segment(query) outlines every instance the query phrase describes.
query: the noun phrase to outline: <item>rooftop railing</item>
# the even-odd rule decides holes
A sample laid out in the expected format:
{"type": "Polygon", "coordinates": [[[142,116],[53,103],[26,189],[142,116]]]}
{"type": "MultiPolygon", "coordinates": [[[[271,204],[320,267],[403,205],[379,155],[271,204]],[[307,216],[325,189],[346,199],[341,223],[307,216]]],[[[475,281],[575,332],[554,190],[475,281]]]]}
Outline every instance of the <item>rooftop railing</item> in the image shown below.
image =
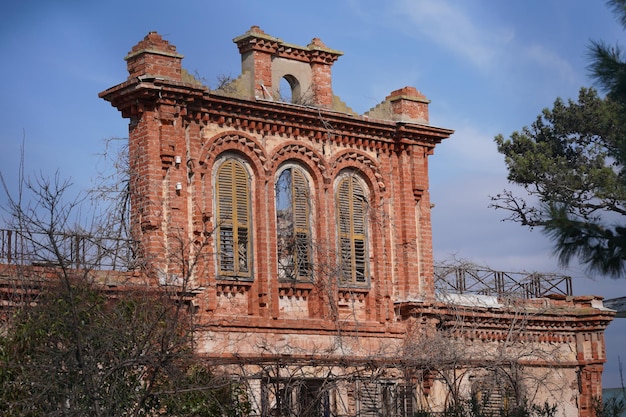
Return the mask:
{"type": "Polygon", "coordinates": [[[435,268],[435,289],[441,292],[456,294],[475,294],[500,297],[531,298],[539,298],[555,294],[569,296],[573,294],[571,277],[565,275],[550,273],[505,272],[477,266],[464,264],[437,264],[435,268]]]}
{"type": "MultiPolygon", "coordinates": [[[[56,234],[52,236],[42,233],[30,233],[16,230],[0,229],[0,263],[22,265],[64,265],[71,268],[85,268],[97,270],[115,270],[124,271],[132,269],[137,260],[137,243],[128,240],[106,237],[96,237],[86,234],[56,234]]],[[[552,273],[503,272],[466,263],[452,264],[435,264],[435,289],[443,293],[454,294],[475,294],[502,297],[531,298],[540,298],[552,294],[572,296],[572,286],[571,277],[552,273]]]]}
{"type": "Polygon", "coordinates": [[[133,242],[128,240],[108,237],[96,237],[85,234],[74,233],[49,235],[44,233],[32,233],[16,230],[0,229],[0,263],[20,265],[35,265],[54,266],[62,265],[72,268],[80,269],[84,268],[102,270],[130,270],[135,262],[137,245],[133,242]]]}

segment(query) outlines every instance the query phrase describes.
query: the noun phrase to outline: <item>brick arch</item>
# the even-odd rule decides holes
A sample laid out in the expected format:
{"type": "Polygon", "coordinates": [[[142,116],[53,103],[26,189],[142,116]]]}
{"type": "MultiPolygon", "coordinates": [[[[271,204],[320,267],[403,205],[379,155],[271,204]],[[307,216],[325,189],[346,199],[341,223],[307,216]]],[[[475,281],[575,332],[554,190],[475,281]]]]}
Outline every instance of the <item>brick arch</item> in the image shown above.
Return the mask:
{"type": "Polygon", "coordinates": [[[291,142],[283,146],[276,152],[272,155],[271,164],[274,171],[283,163],[290,160],[299,162],[305,166],[317,184],[324,183],[329,184],[331,179],[329,173],[330,169],[325,162],[322,156],[318,154],[315,150],[297,142],[291,142]]]}
{"type": "Polygon", "coordinates": [[[335,161],[333,172],[335,177],[342,171],[347,168],[355,168],[362,173],[364,179],[371,190],[376,190],[382,193],[386,191],[386,186],[384,182],[384,178],[377,163],[368,155],[358,151],[352,150],[347,150],[336,155],[334,159],[335,161]]]}
{"type": "Polygon", "coordinates": [[[240,153],[249,163],[254,175],[258,178],[266,176],[270,173],[270,160],[259,143],[253,137],[241,132],[235,131],[223,132],[215,136],[208,140],[199,158],[199,164],[206,169],[213,165],[218,156],[225,152],[232,151],[240,153]]]}

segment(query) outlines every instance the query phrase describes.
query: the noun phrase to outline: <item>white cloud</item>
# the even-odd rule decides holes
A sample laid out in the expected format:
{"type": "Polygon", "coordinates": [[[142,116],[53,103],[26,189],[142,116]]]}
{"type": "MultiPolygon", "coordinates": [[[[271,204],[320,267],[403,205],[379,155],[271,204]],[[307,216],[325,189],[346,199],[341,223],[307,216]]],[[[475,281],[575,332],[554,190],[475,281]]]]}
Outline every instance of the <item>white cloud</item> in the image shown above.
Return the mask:
{"type": "Polygon", "coordinates": [[[505,84],[515,83],[514,79],[521,76],[526,84],[533,81],[533,77],[526,79],[526,76],[538,70],[551,74],[550,79],[577,85],[581,84],[582,78],[559,50],[552,49],[545,44],[531,42],[516,35],[515,22],[508,22],[505,17],[495,22],[491,19],[488,24],[481,17],[480,3],[462,3],[445,0],[396,0],[395,11],[399,17],[408,20],[409,24],[395,26],[411,37],[427,38],[429,42],[440,46],[484,73],[491,74],[505,84]]]}
{"type": "Polygon", "coordinates": [[[427,36],[432,41],[442,46],[472,63],[476,68],[489,68],[493,65],[500,50],[512,40],[513,34],[512,30],[481,24],[472,20],[469,14],[462,9],[456,4],[442,0],[399,0],[396,4],[399,14],[407,16],[413,24],[409,27],[411,31],[417,31],[422,36],[427,36]]]}
{"type": "Polygon", "coordinates": [[[550,50],[539,44],[529,45],[525,50],[525,54],[529,60],[535,62],[549,71],[555,79],[561,79],[571,83],[580,84],[582,80],[580,80],[571,64],[560,56],[557,52],[550,50]]]}
{"type": "Polygon", "coordinates": [[[479,129],[469,124],[465,124],[456,130],[452,137],[441,144],[436,148],[431,164],[433,172],[431,176],[436,178],[442,170],[462,173],[466,175],[478,172],[491,175],[501,179],[506,178],[506,173],[503,156],[497,152],[497,148],[494,139],[495,134],[487,133],[485,129],[479,129]]]}

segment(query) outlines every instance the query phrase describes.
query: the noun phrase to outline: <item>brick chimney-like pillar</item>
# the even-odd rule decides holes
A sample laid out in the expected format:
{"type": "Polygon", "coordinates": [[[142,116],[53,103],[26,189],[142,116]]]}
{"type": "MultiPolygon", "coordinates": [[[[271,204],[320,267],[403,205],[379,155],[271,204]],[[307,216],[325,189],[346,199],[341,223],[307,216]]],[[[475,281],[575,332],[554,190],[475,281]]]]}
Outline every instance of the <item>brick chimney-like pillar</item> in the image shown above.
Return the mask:
{"type": "Polygon", "coordinates": [[[319,38],[314,38],[308,46],[311,61],[312,79],[312,86],[315,104],[321,107],[331,108],[333,100],[332,79],[331,69],[333,64],[339,57],[340,53],[328,49],[319,38]]]}
{"type": "MultiPolygon", "coordinates": [[[[180,131],[182,123],[176,123],[175,107],[169,98],[164,96],[162,100],[150,102],[140,102],[136,99],[130,110],[129,145],[131,212],[134,238],[141,242],[143,254],[153,268],[154,277],[168,270],[165,241],[168,227],[164,222],[163,212],[170,202],[168,198],[164,198],[164,190],[172,192],[164,179],[167,173],[162,162],[163,148],[169,149],[177,145],[176,151],[182,154],[185,149],[175,142],[185,135],[180,131]]],[[[155,32],[151,32],[135,46],[125,58],[129,74],[129,80],[138,79],[149,83],[155,79],[161,79],[165,82],[182,82],[182,55],[177,53],[175,46],[171,45],[155,32]]]]}
{"type": "Polygon", "coordinates": [[[397,121],[401,121],[428,124],[429,120],[428,105],[430,102],[423,94],[413,87],[408,86],[394,91],[386,98],[392,105],[392,120],[397,121]]]}
{"type": "Polygon", "coordinates": [[[268,35],[257,26],[252,26],[246,33],[233,39],[239,49],[242,59],[242,73],[247,75],[250,84],[246,85],[246,93],[250,99],[261,98],[272,100],[281,100],[278,83],[281,78],[288,76],[298,82],[299,90],[308,97],[308,92],[312,93],[313,105],[321,107],[331,108],[333,101],[331,70],[333,64],[343,52],[330,49],[319,39],[315,38],[305,47],[285,43],[280,39],[268,35]]]}
{"type": "Polygon", "coordinates": [[[267,34],[257,26],[252,26],[246,33],[238,37],[233,40],[237,45],[241,54],[242,60],[242,72],[246,72],[250,73],[252,77],[250,89],[254,96],[262,97],[270,99],[270,93],[272,90],[272,56],[278,52],[279,45],[282,41],[267,34]]]}
{"type": "Polygon", "coordinates": [[[171,45],[166,41],[156,32],[150,32],[144,39],[134,46],[125,58],[129,74],[129,78],[144,76],[151,76],[169,79],[175,81],[182,81],[182,67],[181,62],[183,55],[177,53],[175,46],[171,45]]]}

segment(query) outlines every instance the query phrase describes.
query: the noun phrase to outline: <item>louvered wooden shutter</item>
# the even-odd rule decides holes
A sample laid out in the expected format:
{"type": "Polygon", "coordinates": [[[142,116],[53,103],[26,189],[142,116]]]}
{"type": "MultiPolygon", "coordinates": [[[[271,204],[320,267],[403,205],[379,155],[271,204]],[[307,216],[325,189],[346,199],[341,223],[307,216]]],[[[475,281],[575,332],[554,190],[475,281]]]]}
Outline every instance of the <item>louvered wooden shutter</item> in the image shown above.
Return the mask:
{"type": "Polygon", "coordinates": [[[368,381],[356,380],[356,386],[358,398],[358,415],[364,417],[379,417],[380,405],[380,396],[378,384],[368,381]]]}
{"type": "Polygon", "coordinates": [[[216,187],[217,193],[219,252],[219,267],[220,275],[233,276],[250,276],[250,240],[249,236],[250,228],[250,203],[249,178],[247,172],[241,163],[235,160],[228,160],[221,165],[218,170],[216,187]]]}
{"type": "Polygon", "coordinates": [[[366,283],[366,228],[365,222],[366,208],[366,201],[364,191],[360,183],[355,178],[351,178],[352,192],[352,211],[353,227],[352,234],[353,236],[354,276],[356,283],[366,283]]]}
{"type": "Polygon", "coordinates": [[[311,275],[311,252],[310,219],[309,207],[310,203],[310,196],[308,184],[306,178],[302,172],[297,169],[293,169],[292,174],[292,200],[293,204],[295,247],[295,263],[296,277],[300,279],[310,279],[311,275]]]}
{"type": "Polygon", "coordinates": [[[340,278],[343,283],[350,283],[352,280],[352,272],[351,225],[351,208],[350,199],[351,189],[349,179],[344,179],[339,185],[337,193],[337,205],[340,254],[340,278]]]}
{"type": "Polygon", "coordinates": [[[341,181],[337,190],[337,214],[341,263],[341,280],[345,283],[365,284],[367,280],[367,253],[366,224],[367,201],[363,187],[355,177],[347,177],[341,181]]]}

